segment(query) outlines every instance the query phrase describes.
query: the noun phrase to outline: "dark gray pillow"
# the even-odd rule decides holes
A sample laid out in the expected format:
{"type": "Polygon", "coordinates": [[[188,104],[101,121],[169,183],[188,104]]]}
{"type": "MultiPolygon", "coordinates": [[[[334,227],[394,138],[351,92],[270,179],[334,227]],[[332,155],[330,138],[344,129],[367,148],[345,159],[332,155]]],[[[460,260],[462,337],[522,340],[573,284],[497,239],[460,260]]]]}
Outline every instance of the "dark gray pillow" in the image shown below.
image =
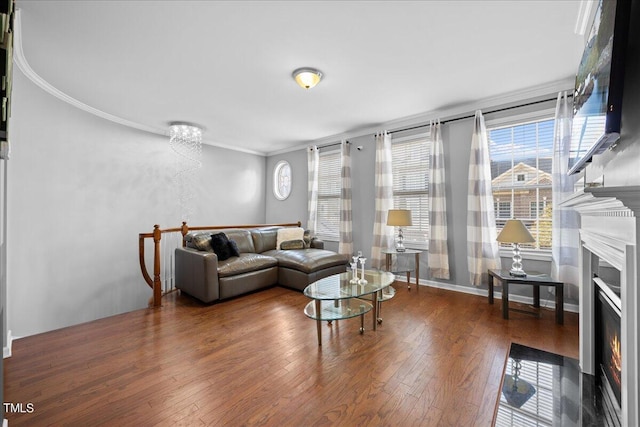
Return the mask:
{"type": "Polygon", "coordinates": [[[305,230],[304,233],[303,238],[304,248],[310,248],[311,244],[312,236],[311,238],[310,230],[305,230]]]}
{"type": "Polygon", "coordinates": [[[211,234],[211,247],[218,257],[218,260],[222,261],[227,259],[231,256],[231,252],[229,248],[229,240],[225,234],[221,232],[222,233],[211,234]]]}
{"type": "Polygon", "coordinates": [[[235,241],[231,239],[229,239],[228,243],[230,256],[237,257],[239,257],[239,252],[238,247],[235,241]]]}

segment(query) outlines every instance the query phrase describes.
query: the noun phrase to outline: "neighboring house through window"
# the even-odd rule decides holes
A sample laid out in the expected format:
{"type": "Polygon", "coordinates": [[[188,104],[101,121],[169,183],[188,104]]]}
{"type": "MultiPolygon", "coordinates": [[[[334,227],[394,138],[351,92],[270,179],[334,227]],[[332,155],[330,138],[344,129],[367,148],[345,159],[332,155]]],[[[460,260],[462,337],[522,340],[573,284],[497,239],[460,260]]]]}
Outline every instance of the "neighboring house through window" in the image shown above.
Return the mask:
{"type": "Polygon", "coordinates": [[[316,233],[320,238],[331,241],[339,241],[340,205],[341,183],[341,163],[340,152],[334,150],[327,152],[320,152],[319,158],[318,179],[318,197],[317,220],[317,228],[316,233]]]}
{"type": "Polygon", "coordinates": [[[552,169],[554,119],[536,119],[500,127],[488,125],[491,159],[492,184],[497,231],[500,232],[507,219],[514,218],[522,220],[536,240],[534,244],[521,245],[525,248],[551,250],[551,231],[552,169]]]}
{"type": "Polygon", "coordinates": [[[430,141],[428,133],[415,136],[393,139],[392,146],[393,196],[395,209],[407,209],[411,211],[413,225],[409,227],[403,227],[404,243],[406,247],[426,249],[428,244],[429,234],[429,196],[428,192],[430,167],[429,162],[430,141]]]}

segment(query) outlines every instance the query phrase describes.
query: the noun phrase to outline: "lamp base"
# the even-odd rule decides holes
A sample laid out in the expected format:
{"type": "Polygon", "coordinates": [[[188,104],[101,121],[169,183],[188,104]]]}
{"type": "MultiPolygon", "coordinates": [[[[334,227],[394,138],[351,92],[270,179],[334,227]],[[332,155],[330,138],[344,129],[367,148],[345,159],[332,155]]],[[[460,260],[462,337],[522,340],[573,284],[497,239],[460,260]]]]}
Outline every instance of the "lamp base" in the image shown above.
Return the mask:
{"type": "Polygon", "coordinates": [[[525,277],[528,275],[523,270],[519,270],[511,269],[509,273],[512,277],[525,277]]]}
{"type": "Polygon", "coordinates": [[[401,244],[397,244],[395,248],[396,252],[405,252],[406,250],[406,248],[401,244]]]}

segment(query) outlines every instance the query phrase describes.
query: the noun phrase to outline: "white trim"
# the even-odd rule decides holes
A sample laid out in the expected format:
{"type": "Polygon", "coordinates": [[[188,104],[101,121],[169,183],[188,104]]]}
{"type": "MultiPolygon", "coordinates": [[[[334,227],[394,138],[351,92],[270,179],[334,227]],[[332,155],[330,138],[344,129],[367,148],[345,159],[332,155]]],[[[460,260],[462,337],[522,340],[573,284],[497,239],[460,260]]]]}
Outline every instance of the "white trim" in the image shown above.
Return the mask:
{"type": "MultiPolygon", "coordinates": [[[[420,139],[426,139],[428,140],[431,136],[431,132],[428,130],[419,133],[407,136],[397,137],[397,138],[392,136],[391,140],[392,144],[396,143],[400,143],[420,139]]],[[[427,141],[430,142],[432,141],[427,141]]]]}
{"type": "Polygon", "coordinates": [[[505,117],[487,120],[485,122],[487,130],[494,130],[517,125],[522,125],[535,122],[554,119],[555,112],[555,108],[544,108],[544,109],[533,111],[527,113],[505,116],[505,117]]]}
{"type": "Polygon", "coordinates": [[[8,358],[12,356],[12,344],[13,338],[11,332],[11,330],[7,330],[7,346],[3,348],[3,358],[8,358]]]}
{"type": "MultiPolygon", "coordinates": [[[[57,89],[34,71],[29,64],[25,56],[22,44],[21,29],[20,8],[15,11],[14,24],[14,61],[22,73],[31,81],[42,89],[60,100],[86,112],[106,120],[125,126],[153,134],[165,137],[169,136],[168,125],[166,129],[150,126],[129,120],[106,112],[90,106],[57,89]]],[[[208,140],[203,138],[202,142],[208,145],[235,151],[262,156],[266,156],[266,153],[258,151],[240,148],[208,140]]]]}
{"type": "MultiPolygon", "coordinates": [[[[419,285],[457,292],[484,297],[488,297],[488,290],[480,288],[465,286],[454,284],[422,279],[419,279],[419,285]]],[[[509,301],[531,305],[533,305],[533,298],[525,296],[510,294],[509,297],[509,301]]],[[[541,308],[555,309],[555,300],[551,300],[540,298],[541,308]]],[[[575,304],[564,302],[564,311],[575,313],[579,313],[579,307],[575,304]]],[[[494,299],[502,299],[502,292],[494,292],[494,299]]],[[[397,274],[396,276],[396,281],[406,283],[406,280],[401,280],[397,274]]]]}
{"type": "Polygon", "coordinates": [[[595,0],[581,0],[579,9],[574,28],[574,33],[578,35],[584,36],[586,32],[587,27],[592,20],[592,10],[595,0]]]}

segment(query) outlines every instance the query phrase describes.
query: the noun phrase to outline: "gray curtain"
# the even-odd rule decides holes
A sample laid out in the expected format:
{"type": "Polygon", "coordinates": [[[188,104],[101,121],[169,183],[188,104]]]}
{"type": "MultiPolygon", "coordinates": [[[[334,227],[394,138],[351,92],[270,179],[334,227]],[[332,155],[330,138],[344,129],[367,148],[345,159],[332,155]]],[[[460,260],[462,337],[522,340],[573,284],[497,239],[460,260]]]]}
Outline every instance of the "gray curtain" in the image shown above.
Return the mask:
{"type": "Polygon", "coordinates": [[[375,189],[375,214],[373,231],[372,264],[373,268],[382,269],[386,266],[385,257],[382,250],[393,246],[393,228],[386,225],[388,211],[393,208],[393,186],[392,163],[391,136],[387,132],[376,134],[375,189]]]}
{"type": "Polygon", "coordinates": [[[578,262],[580,245],[579,230],[579,214],[571,208],[563,208],[559,204],[573,193],[578,174],[567,176],[570,145],[571,143],[572,109],[566,92],[558,94],[556,109],[554,129],[554,142],[552,166],[552,260],[551,275],[553,279],[573,285],[565,288],[569,297],[577,297],[576,287],[579,282],[578,262]]]}
{"type": "Polygon", "coordinates": [[[443,144],[441,136],[441,126],[439,122],[437,123],[432,123],[430,128],[431,142],[430,164],[431,168],[429,175],[429,223],[430,229],[429,233],[428,266],[430,277],[441,279],[449,279],[450,277],[448,254],[446,208],[445,166],[444,163],[443,144]]]}
{"type": "Polygon", "coordinates": [[[317,146],[310,146],[308,149],[308,213],[307,228],[313,237],[315,235],[317,228],[317,215],[318,193],[318,185],[319,151],[317,146]]]}
{"type": "Polygon", "coordinates": [[[474,286],[479,286],[488,282],[488,269],[497,269],[501,268],[493,203],[489,148],[485,123],[481,111],[477,110],[475,115],[470,157],[468,179],[467,233],[468,267],[470,278],[470,283],[474,286]]]}
{"type": "Polygon", "coordinates": [[[339,238],[339,246],[338,253],[346,255],[353,255],[352,219],[352,200],[351,177],[351,144],[343,140],[341,143],[341,187],[340,210],[339,238]]]}

